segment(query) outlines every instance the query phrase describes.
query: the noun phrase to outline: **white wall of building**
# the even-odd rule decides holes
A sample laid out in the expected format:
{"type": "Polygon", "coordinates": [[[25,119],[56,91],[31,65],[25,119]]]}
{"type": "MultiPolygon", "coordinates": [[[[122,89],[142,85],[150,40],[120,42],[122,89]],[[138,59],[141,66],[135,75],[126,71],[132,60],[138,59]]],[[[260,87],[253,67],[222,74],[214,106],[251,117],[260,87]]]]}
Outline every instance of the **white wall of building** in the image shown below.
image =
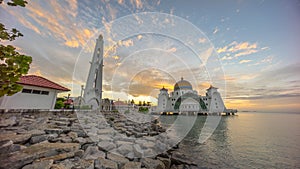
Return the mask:
{"type": "Polygon", "coordinates": [[[192,98],[188,98],[186,99],[182,102],[181,103],[180,108],[179,108],[181,112],[198,112],[200,111],[199,102],[192,98]]]}
{"type": "Polygon", "coordinates": [[[43,91],[49,91],[48,95],[42,94],[25,93],[19,92],[11,96],[5,96],[0,98],[0,108],[3,109],[53,109],[56,101],[56,97],[58,92],[57,90],[39,87],[33,86],[23,85],[23,89],[29,89],[43,91]]]}

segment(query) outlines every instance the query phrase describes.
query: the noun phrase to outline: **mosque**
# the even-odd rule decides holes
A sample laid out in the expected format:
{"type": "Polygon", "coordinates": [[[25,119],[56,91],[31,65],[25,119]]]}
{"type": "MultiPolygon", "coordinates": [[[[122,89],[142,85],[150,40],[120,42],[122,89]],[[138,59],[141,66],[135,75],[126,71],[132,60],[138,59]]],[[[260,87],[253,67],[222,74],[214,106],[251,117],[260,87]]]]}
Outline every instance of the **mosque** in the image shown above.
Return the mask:
{"type": "Polygon", "coordinates": [[[218,88],[211,86],[206,90],[206,96],[197,95],[199,93],[195,90],[193,90],[191,83],[181,78],[181,80],[177,82],[174,86],[174,91],[169,94],[167,89],[163,87],[160,91],[158,96],[158,100],[157,111],[160,112],[179,112],[184,113],[182,112],[205,113],[223,113],[226,109],[226,108],[220,94],[217,90],[218,88]]]}

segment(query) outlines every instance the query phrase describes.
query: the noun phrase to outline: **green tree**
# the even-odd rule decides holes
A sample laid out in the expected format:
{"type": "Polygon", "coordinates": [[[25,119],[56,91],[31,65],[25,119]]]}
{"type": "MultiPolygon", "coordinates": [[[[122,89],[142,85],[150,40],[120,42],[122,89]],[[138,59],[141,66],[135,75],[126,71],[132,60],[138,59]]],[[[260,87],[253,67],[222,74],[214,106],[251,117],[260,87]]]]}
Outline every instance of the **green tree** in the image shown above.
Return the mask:
{"type": "MultiPolygon", "coordinates": [[[[24,35],[18,31],[18,30],[14,28],[9,31],[9,30],[5,28],[4,24],[0,23],[0,43],[1,41],[0,48],[0,97],[6,95],[12,95],[18,92],[22,89],[22,86],[16,83],[20,78],[23,75],[27,74],[29,70],[32,60],[31,56],[27,56],[19,53],[20,52],[17,52],[15,47],[11,45],[4,45],[3,42],[6,41],[12,41],[19,37],[24,35]]],[[[12,0],[8,2],[7,1],[7,5],[12,6],[19,6],[24,7],[28,3],[24,0],[12,0]]],[[[0,0],[0,4],[2,4],[3,0],[0,0]]]]}

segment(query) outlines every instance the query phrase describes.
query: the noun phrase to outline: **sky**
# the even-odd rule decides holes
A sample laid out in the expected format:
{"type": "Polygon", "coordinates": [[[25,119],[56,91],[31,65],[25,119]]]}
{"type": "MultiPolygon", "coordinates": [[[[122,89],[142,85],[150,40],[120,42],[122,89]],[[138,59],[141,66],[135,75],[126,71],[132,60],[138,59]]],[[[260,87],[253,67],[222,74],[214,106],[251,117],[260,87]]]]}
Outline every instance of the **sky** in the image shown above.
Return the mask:
{"type": "Polygon", "coordinates": [[[120,100],[151,101],[154,105],[160,88],[165,87],[171,92],[175,83],[182,77],[192,83],[194,89],[201,95],[205,95],[206,88],[211,84],[219,88],[227,108],[233,108],[241,111],[300,112],[300,73],[300,0],[281,1],[277,0],[205,0],[155,0],[151,1],[135,0],[96,0],[84,1],[74,0],[46,1],[30,0],[25,8],[8,6],[4,3],[0,5],[0,22],[5,24],[7,28],[17,28],[25,35],[12,42],[4,42],[13,45],[22,53],[32,56],[33,60],[29,74],[40,75],[71,89],[71,95],[75,97],[80,95],[80,86],[85,84],[96,39],[100,33],[104,36],[104,63],[103,96],[116,100],[120,100]]]}

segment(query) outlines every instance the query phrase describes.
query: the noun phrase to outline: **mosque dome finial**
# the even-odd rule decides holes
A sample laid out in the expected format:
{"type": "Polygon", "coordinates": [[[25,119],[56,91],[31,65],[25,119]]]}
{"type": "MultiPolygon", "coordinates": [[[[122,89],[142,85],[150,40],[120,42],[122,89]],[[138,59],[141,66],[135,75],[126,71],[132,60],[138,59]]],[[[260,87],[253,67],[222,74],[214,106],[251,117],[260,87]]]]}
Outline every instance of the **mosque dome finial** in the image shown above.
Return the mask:
{"type": "Polygon", "coordinates": [[[192,87],[191,83],[185,80],[184,81],[182,76],[181,79],[181,80],[177,82],[174,86],[174,92],[175,90],[186,89],[193,90],[192,87]]]}

